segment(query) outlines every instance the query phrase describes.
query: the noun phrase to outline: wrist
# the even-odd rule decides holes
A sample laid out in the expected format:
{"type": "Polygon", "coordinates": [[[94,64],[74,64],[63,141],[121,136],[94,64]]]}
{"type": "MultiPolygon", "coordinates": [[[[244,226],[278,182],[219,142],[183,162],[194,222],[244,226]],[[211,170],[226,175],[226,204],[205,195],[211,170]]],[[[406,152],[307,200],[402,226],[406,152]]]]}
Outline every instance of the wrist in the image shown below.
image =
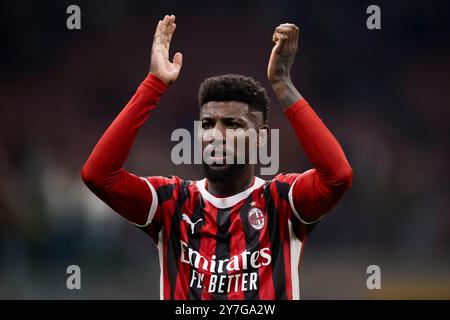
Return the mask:
{"type": "Polygon", "coordinates": [[[145,87],[149,87],[151,88],[157,92],[162,95],[166,92],[168,88],[168,84],[159,77],[150,71],[147,76],[142,83],[145,87]]]}
{"type": "Polygon", "coordinates": [[[290,78],[285,79],[274,82],[271,82],[272,87],[276,96],[283,108],[287,108],[296,102],[303,98],[293,84],[290,78]]]}
{"type": "Polygon", "coordinates": [[[275,80],[270,80],[270,83],[276,95],[279,91],[280,94],[285,91],[288,87],[292,86],[292,82],[289,76],[284,77],[278,78],[275,80]]]}

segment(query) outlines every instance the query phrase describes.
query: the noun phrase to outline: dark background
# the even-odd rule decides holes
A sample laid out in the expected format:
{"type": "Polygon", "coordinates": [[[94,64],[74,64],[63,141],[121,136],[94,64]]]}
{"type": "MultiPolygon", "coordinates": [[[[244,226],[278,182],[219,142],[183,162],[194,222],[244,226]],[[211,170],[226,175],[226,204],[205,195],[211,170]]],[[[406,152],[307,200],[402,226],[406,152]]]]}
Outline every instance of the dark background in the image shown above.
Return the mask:
{"type": "Polygon", "coordinates": [[[354,185],[337,207],[319,225],[309,237],[301,264],[301,296],[306,299],[425,298],[450,298],[449,134],[450,66],[449,23],[449,2],[409,1],[370,2],[314,1],[2,1],[0,5],[1,28],[0,99],[0,298],[39,299],[58,298],[159,299],[157,251],[151,239],[100,202],[81,182],[80,169],[103,132],[123,107],[147,74],[153,33],[158,20],[166,14],[176,14],[177,28],[171,47],[171,55],[180,50],[185,58],[180,77],[165,96],[139,135],[125,168],[139,175],[176,175],[193,180],[203,175],[198,166],[174,166],[170,159],[170,133],[177,128],[193,129],[193,122],[198,116],[197,90],[204,77],[225,73],[238,73],[252,76],[266,87],[272,99],[271,126],[280,129],[281,172],[300,172],[311,168],[272,92],[265,76],[273,30],[279,23],[292,22],[300,26],[300,49],[291,74],[296,85],[341,143],[354,170],[354,185]],[[82,272],[82,290],[72,292],[66,288],[66,267],[72,264],[80,265],[82,272]],[[373,264],[381,266],[382,290],[371,291],[366,288],[366,268],[373,264]],[[371,3],[381,6],[382,30],[366,29],[366,9],[371,3]],[[66,29],[66,9],[71,3],[81,7],[82,30],[66,29]]]}

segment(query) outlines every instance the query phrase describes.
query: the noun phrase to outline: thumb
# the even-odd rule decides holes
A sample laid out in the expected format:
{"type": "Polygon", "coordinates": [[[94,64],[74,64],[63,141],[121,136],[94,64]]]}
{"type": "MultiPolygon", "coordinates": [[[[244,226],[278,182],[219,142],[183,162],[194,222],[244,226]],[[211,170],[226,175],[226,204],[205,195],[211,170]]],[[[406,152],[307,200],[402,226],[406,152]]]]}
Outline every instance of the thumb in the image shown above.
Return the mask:
{"type": "Polygon", "coordinates": [[[275,43],[276,43],[273,49],[276,54],[280,53],[284,46],[286,42],[287,38],[287,36],[283,34],[277,33],[275,37],[275,43]]]}
{"type": "Polygon", "coordinates": [[[179,68],[180,69],[182,65],[183,58],[181,53],[179,52],[177,52],[174,56],[173,60],[173,64],[179,68]]]}

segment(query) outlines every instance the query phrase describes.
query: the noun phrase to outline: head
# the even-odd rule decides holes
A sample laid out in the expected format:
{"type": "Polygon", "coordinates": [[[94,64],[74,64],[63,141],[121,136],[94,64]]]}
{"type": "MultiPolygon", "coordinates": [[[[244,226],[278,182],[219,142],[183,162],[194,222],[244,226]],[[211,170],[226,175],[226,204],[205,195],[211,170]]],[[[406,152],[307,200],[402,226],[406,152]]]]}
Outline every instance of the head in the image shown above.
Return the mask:
{"type": "Polygon", "coordinates": [[[247,136],[253,129],[256,133],[257,143],[260,144],[262,138],[261,133],[268,133],[267,119],[269,108],[269,99],[265,89],[254,79],[242,75],[229,74],[206,78],[200,86],[199,94],[200,114],[200,121],[202,125],[202,151],[212,155],[208,165],[204,160],[203,166],[205,175],[211,182],[225,182],[241,175],[246,170],[253,170],[253,164],[248,163],[250,150],[247,136]],[[239,151],[237,145],[242,139],[246,141],[245,146],[245,163],[238,164],[239,151]],[[233,164],[228,163],[226,156],[231,154],[233,164]],[[233,143],[227,143],[227,139],[233,139],[233,143]]]}

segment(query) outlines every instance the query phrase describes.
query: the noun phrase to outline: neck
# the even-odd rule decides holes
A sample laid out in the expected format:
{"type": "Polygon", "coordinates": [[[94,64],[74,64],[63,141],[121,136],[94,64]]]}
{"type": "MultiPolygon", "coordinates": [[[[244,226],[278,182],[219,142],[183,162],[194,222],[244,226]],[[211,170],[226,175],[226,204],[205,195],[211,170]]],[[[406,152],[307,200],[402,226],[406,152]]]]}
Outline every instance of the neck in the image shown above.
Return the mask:
{"type": "Polygon", "coordinates": [[[244,170],[240,176],[234,179],[230,179],[229,181],[218,182],[214,182],[208,181],[208,192],[215,196],[221,196],[225,197],[232,196],[241,192],[249,188],[253,185],[254,175],[254,170],[250,166],[248,170],[244,170]]]}

